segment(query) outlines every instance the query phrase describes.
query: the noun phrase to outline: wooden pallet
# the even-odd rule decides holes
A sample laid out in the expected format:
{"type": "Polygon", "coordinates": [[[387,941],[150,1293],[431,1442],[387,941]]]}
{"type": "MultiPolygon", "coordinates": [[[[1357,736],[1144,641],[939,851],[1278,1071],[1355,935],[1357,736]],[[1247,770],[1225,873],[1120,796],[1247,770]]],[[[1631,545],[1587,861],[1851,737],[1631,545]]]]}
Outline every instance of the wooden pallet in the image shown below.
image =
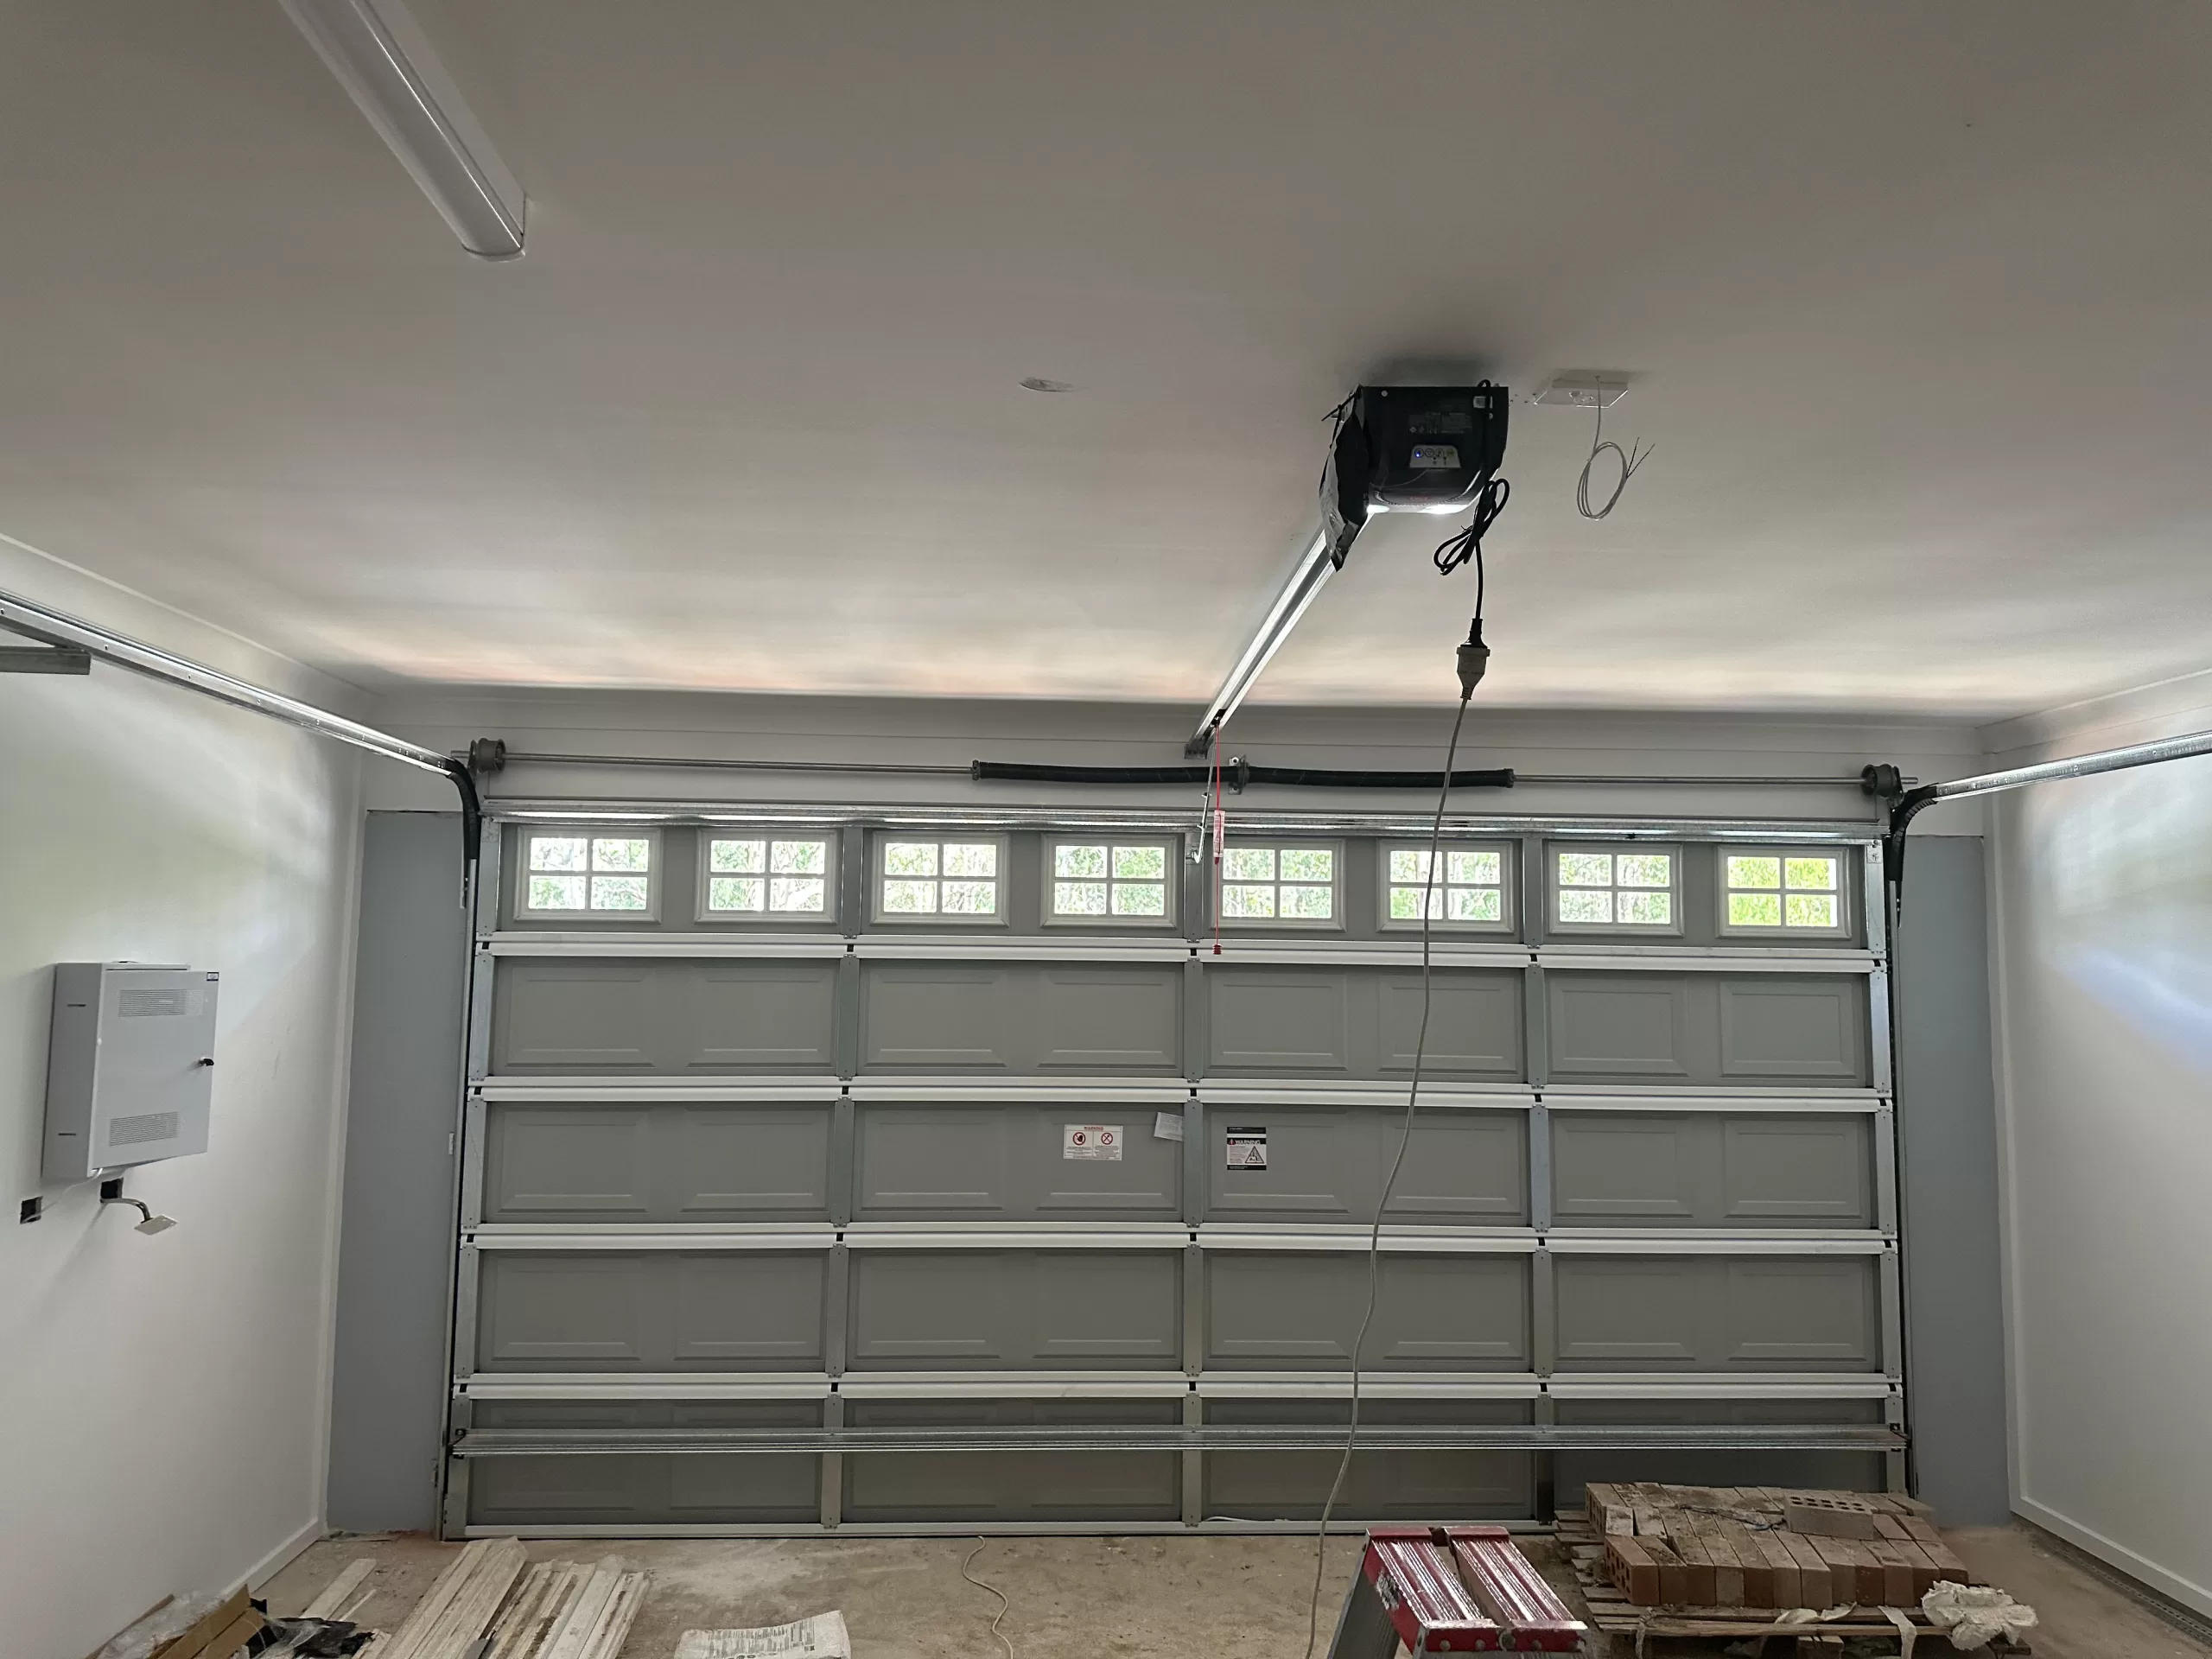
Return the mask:
{"type": "MultiPolygon", "coordinates": [[[[1811,1627],[1776,1624],[1777,1610],[1707,1605],[1638,1605],[1628,1600],[1607,1572],[1605,1541],[1581,1512],[1560,1512],[1555,1523],[1555,1542],[1573,1572],[1593,1629],[1633,1641],[1641,1656],[1651,1638],[1705,1638],[1729,1642],[1771,1637],[1784,1642],[1795,1637],[1800,1656],[1840,1653],[1845,1640],[1872,1637],[1902,1641],[1893,1622],[1876,1606],[1853,1605],[1844,1615],[1811,1627]]],[[[1920,1653],[1949,1651],[1942,1633],[1915,1606],[1901,1609],[1919,1632],[1920,1653]]],[[[1999,1643],[1986,1651],[2014,1659],[2028,1659],[2033,1650],[2025,1643],[1999,1643]]]]}

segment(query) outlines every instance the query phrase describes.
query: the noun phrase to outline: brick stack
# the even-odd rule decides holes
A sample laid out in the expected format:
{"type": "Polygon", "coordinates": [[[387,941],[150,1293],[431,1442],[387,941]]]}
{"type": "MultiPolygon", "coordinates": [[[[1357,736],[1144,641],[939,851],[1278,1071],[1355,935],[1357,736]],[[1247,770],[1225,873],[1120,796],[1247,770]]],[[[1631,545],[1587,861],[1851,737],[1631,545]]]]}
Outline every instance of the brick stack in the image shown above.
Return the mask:
{"type": "Polygon", "coordinates": [[[1591,1527],[1604,1541],[1607,1575],[1634,1605],[1823,1609],[1844,1604],[1911,1607],[1938,1580],[1971,1581],[1964,1564],[1943,1543],[1923,1504],[1900,1496],[1756,1487],[1713,1488],[1614,1482],[1587,1486],[1586,1506],[1591,1527]],[[1834,1531],[1864,1531],[1870,1536],[1837,1536],[1834,1531]]]}

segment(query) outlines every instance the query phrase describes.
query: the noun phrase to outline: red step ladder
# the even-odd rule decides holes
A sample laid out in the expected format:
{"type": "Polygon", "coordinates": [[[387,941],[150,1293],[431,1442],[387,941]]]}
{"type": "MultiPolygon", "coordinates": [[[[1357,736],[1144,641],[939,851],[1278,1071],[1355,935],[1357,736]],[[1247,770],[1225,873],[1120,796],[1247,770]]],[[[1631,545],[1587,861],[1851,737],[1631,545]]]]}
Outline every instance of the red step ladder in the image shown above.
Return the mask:
{"type": "Polygon", "coordinates": [[[1330,1649],[1328,1659],[1392,1659],[1401,1641],[1413,1659],[1433,1654],[1510,1651],[1573,1652],[1580,1649],[1586,1631],[1511,1541],[1508,1529],[1497,1526],[1372,1529],[1330,1649]]]}

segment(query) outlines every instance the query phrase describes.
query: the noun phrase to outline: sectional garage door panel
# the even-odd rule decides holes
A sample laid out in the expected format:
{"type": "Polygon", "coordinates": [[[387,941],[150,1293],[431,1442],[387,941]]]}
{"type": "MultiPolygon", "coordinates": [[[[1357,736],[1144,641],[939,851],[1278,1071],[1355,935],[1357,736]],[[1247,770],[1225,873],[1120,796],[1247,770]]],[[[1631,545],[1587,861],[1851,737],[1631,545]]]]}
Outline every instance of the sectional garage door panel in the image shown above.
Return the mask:
{"type": "Polygon", "coordinates": [[[1854,1255],[1752,1257],[1564,1255],[1554,1262],[1559,1368],[1563,1371],[1872,1371],[1880,1367],[1877,1257],[1854,1255]]]}
{"type": "MultiPolygon", "coordinates": [[[[852,1522],[976,1521],[1163,1521],[1176,1518],[1180,1510],[1180,1459],[1173,1452],[1144,1452],[1106,1456],[1080,1452],[1002,1452],[985,1455],[926,1452],[846,1459],[843,1513],[852,1522]]],[[[1173,1400],[855,1401],[848,1405],[848,1421],[856,1427],[1036,1427],[1069,1426],[1172,1426],[1180,1421],[1180,1405],[1173,1400]]]]}
{"type": "Polygon", "coordinates": [[[518,957],[503,959],[495,976],[491,1047],[494,1070],[500,1074],[726,1074],[834,1075],[836,969],[835,961],[576,960],[518,957]]]}
{"type": "MultiPolygon", "coordinates": [[[[637,923],[590,912],[535,916],[516,897],[530,839],[608,837],[537,813],[493,836],[476,912],[444,1528],[456,1531],[1166,1529],[1311,1522],[1338,1471],[1316,1426],[1343,1424],[1370,1283],[1369,1233],[1401,1144],[1425,991],[1406,878],[1427,826],[1363,811],[1231,813],[1230,846],[1274,847],[1268,918],[1213,926],[1214,874],[1187,817],[1104,804],[1077,810],[762,809],[683,808],[620,854],[653,867],[637,923]],[[821,912],[776,914],[772,870],[821,912]]],[[[1900,1478],[1897,1454],[1814,1449],[1834,1428],[1904,1421],[1886,943],[1867,876],[1868,827],[1652,822],[1464,827],[1447,884],[1454,918],[1496,908],[1508,925],[1444,926],[1434,937],[1421,1093],[1383,1226],[1360,1364],[1365,1425],[1517,1431],[1491,1445],[1440,1432],[1360,1451],[1334,1513],[1345,1522],[1541,1518],[1589,1478],[1859,1484],[1900,1478]],[[1728,887],[1757,888],[1773,848],[1802,849],[1837,930],[1731,931],[1728,887]],[[1761,1450],[1576,1452],[1570,1431],[1603,1427],[1760,1429],[1761,1450]]]]}
{"type": "Polygon", "coordinates": [[[823,1315],[826,1253],[650,1250],[589,1254],[531,1250],[484,1252],[480,1259],[477,1366],[480,1371],[810,1370],[823,1363],[823,1315]]]}
{"type": "Polygon", "coordinates": [[[1155,1135],[1155,1105],[1001,1103],[861,1103],[855,1108],[853,1217],[857,1221],[1175,1221],[1182,1214],[1182,1145],[1155,1135]],[[1089,1144],[1071,1148],[1073,1132],[1112,1129],[1116,1157],[1077,1155],[1102,1150],[1089,1144]]]}
{"type": "Polygon", "coordinates": [[[763,1454],[596,1454],[575,1456],[544,1455],[504,1456],[475,1460],[468,1491],[468,1525],[489,1529],[674,1525],[715,1526],[804,1525],[819,1516],[819,1458],[811,1455],[763,1454]]]}
{"type": "Polygon", "coordinates": [[[861,966],[861,1072],[864,1074],[993,1073],[1175,1076],[1182,1068],[1182,970],[1179,964],[988,963],[862,960],[861,966]]]}
{"type": "MultiPolygon", "coordinates": [[[[1711,1485],[1757,1484],[1802,1488],[1879,1491],[1885,1483],[1879,1454],[1843,1451],[1765,1451],[1758,1452],[1635,1451],[1558,1452],[1554,1475],[1557,1502],[1564,1509],[1580,1503],[1588,1481],[1643,1481],[1711,1485]]],[[[1882,1400],[1762,1401],[1559,1401],[1555,1408],[1556,1421],[1565,1425],[1734,1424],[1742,1426],[1830,1424],[1878,1425],[1884,1421],[1882,1400]]]]}
{"type": "Polygon", "coordinates": [[[1716,982],[1720,1078],[1732,1083],[1778,1081],[1863,1086],[1867,1078],[1864,979],[1806,978],[1722,979],[1716,982]]]}
{"type": "Polygon", "coordinates": [[[1868,1229],[1874,1225],[1872,1115],[1599,1113],[1577,1111],[1554,1113],[1552,1125],[1553,1216],[1560,1226],[1868,1229]]]}
{"type": "MultiPolygon", "coordinates": [[[[1421,984],[1419,969],[1249,964],[1209,969],[1205,976],[1208,1008],[1207,1072],[1217,1077],[1324,1077],[1382,1079],[1410,1074],[1420,1019],[1421,984]]],[[[1434,1078],[1518,1080],[1522,1075],[1522,975],[1508,969],[1436,969],[1433,973],[1430,1043],[1423,1075],[1434,1078]]]]}
{"type": "MultiPolygon", "coordinates": [[[[1212,1251],[1204,1256],[1206,1323],[1205,1363],[1210,1370],[1347,1370],[1365,1301],[1369,1263],[1363,1252],[1212,1251]]],[[[1392,1252],[1381,1258],[1376,1305],[1363,1357],[1364,1370],[1395,1371],[1526,1370],[1530,1363],[1529,1262],[1524,1255],[1423,1255],[1392,1252]]]]}
{"type": "MultiPolygon", "coordinates": [[[[1523,1451],[1357,1451],[1334,1513],[1376,1520],[1451,1518],[1478,1520],[1528,1516],[1535,1508],[1534,1458],[1523,1451]]],[[[1317,1519],[1337,1475],[1340,1456],[1328,1452],[1228,1452],[1207,1459],[1205,1506],[1207,1514],[1260,1521],[1317,1519]]],[[[1525,1402],[1484,1401],[1427,1402],[1369,1400],[1362,1402],[1362,1422],[1379,1425],[1526,1423],[1531,1412],[1525,1402]]],[[[1206,1422],[1224,1425],[1344,1424],[1350,1407],[1338,1401],[1295,1402],[1213,1400],[1205,1404],[1206,1422]]]]}
{"type": "MultiPolygon", "coordinates": [[[[1389,1106],[1328,1107],[1270,1103],[1209,1106],[1205,1114],[1209,1187],[1204,1216],[1207,1221],[1366,1225],[1374,1217],[1404,1122],[1402,1110],[1389,1106]],[[1263,1132],[1268,1159],[1264,1167],[1231,1167],[1226,1156],[1230,1134],[1263,1132]]],[[[1410,1224],[1522,1225],[1528,1222],[1526,1111],[1456,1109],[1420,1111],[1387,1218],[1410,1224]]]]}
{"type": "Polygon", "coordinates": [[[779,1105],[771,1103],[544,1104],[502,1102],[489,1106],[486,1128],[483,1220],[511,1224],[761,1223],[826,1220],[830,1213],[831,1108],[829,1103],[779,1105]]]}
{"type": "Polygon", "coordinates": [[[1699,973],[1608,973],[1554,969],[1548,976],[1550,1077],[1556,1083],[1665,1087],[1683,1085],[1865,1087],[1871,1082],[1866,976],[1794,974],[1753,978],[1699,973]]]}
{"type": "Polygon", "coordinates": [[[1062,1368],[1171,1370],[1180,1364],[1182,1255],[1179,1249],[1007,1250],[868,1249],[851,1252],[849,1363],[854,1370],[1062,1368]]]}
{"type": "MultiPolygon", "coordinates": [[[[505,1456],[481,1460],[471,1483],[471,1523],[479,1525],[763,1524],[810,1520],[819,1508],[819,1459],[812,1455],[755,1454],[668,1455],[643,1453],[568,1457],[541,1455],[505,1456]]],[[[473,1426],[487,1429],[654,1430],[683,1429],[802,1430],[819,1427],[820,1408],[816,1402],[486,1402],[473,1405],[473,1426]]]]}

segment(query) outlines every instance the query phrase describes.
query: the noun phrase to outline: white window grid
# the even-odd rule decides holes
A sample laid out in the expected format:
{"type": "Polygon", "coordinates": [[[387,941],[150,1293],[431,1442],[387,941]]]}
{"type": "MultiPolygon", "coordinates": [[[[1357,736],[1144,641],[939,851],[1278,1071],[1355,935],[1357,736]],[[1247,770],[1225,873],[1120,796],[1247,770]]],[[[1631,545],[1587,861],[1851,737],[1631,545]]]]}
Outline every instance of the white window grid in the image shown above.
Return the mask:
{"type": "Polygon", "coordinates": [[[1846,853],[1836,848],[1738,847],[1719,849],[1719,929],[1727,935],[1832,938],[1847,935],[1851,926],[1846,853]]]}
{"type": "Polygon", "coordinates": [[[1229,842],[1224,849],[1219,885],[1219,920],[1227,927],[1340,929],[1344,924],[1342,902],[1344,850],[1340,844],[1306,842],[1229,842]]]}
{"type": "Polygon", "coordinates": [[[515,909],[518,918],[647,923],[658,918],[661,879],[660,839],[657,830],[583,825],[576,828],[531,828],[521,834],[515,909]]]}
{"type": "Polygon", "coordinates": [[[1422,925],[1422,899],[1427,893],[1431,922],[1435,928],[1473,931],[1510,931],[1515,926],[1510,849],[1503,842],[1446,842],[1440,847],[1441,868],[1433,890],[1428,887],[1429,849],[1426,842],[1382,842],[1380,848],[1381,902],[1378,914],[1383,929],[1419,931],[1422,925]]]}
{"type": "Polygon", "coordinates": [[[700,833],[697,919],[715,922],[825,923],[836,918],[839,836],[835,830],[734,827],[709,827],[700,833]]]}
{"type": "Polygon", "coordinates": [[[1007,925],[1008,844],[1005,836],[971,833],[883,831],[875,837],[872,869],[873,916],[877,922],[974,925],[1007,925]]]}
{"type": "Polygon", "coordinates": [[[1557,932],[1678,934],[1682,931],[1681,848],[1666,845],[1554,842],[1548,848],[1551,928],[1557,932]]]}
{"type": "Polygon", "coordinates": [[[1099,836],[1046,836],[1042,914],[1047,925],[1166,927],[1174,923],[1180,874],[1180,843],[1173,839],[1099,836]]]}

